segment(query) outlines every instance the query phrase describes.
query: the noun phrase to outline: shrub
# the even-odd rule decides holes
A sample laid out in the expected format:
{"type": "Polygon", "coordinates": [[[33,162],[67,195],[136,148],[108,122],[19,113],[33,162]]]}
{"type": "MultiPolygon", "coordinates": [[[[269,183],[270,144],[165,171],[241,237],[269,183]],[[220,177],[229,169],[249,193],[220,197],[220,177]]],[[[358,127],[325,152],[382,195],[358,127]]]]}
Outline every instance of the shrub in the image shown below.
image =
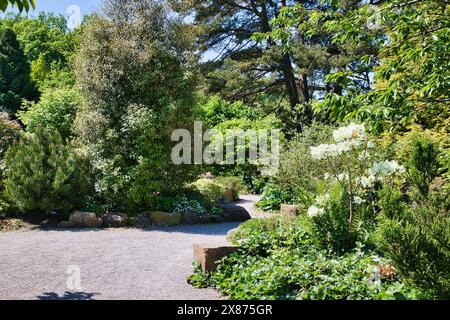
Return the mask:
{"type": "Polygon", "coordinates": [[[208,199],[212,206],[218,203],[222,199],[223,199],[226,187],[214,179],[206,178],[201,178],[190,185],[207,199],[208,199]]]}
{"type": "Polygon", "coordinates": [[[78,92],[73,89],[60,89],[49,91],[43,94],[40,101],[36,104],[32,104],[24,111],[19,111],[19,116],[22,121],[27,127],[27,131],[34,132],[38,126],[44,126],[52,130],[57,130],[61,135],[63,139],[69,138],[73,135],[72,130],[72,126],[78,109],[81,102],[81,99],[78,92]]]}
{"type": "Polygon", "coordinates": [[[264,188],[260,200],[257,204],[258,207],[265,211],[279,211],[282,204],[293,204],[295,197],[295,193],[291,186],[285,187],[272,183],[268,183],[264,188]]]}
{"type": "Polygon", "coordinates": [[[34,134],[26,136],[19,142],[10,147],[6,155],[6,163],[7,167],[5,185],[8,196],[19,209],[24,210],[40,209],[45,211],[58,210],[67,212],[76,206],[82,205],[89,191],[89,176],[86,164],[73,148],[64,144],[61,137],[57,131],[52,132],[44,128],[38,128],[34,134]]]}
{"type": "Polygon", "coordinates": [[[3,181],[6,168],[4,157],[8,149],[14,142],[18,142],[21,136],[21,129],[18,123],[10,120],[7,113],[0,113],[0,218],[5,216],[12,210],[12,206],[5,193],[4,186],[4,181],[3,181]]]}
{"type": "Polygon", "coordinates": [[[233,198],[234,200],[238,200],[239,198],[239,194],[242,193],[247,193],[247,189],[242,179],[238,177],[234,177],[228,176],[230,177],[217,177],[216,179],[219,183],[232,190],[233,194],[233,198]]]}
{"type": "Polygon", "coordinates": [[[450,207],[448,201],[450,195],[448,187],[442,186],[436,190],[430,188],[432,178],[438,175],[437,159],[439,154],[438,148],[429,140],[420,138],[413,141],[410,157],[407,163],[408,181],[411,186],[407,197],[400,190],[387,185],[379,194],[382,213],[378,229],[379,247],[386,257],[390,259],[405,280],[423,289],[432,297],[448,299],[450,295],[450,270],[448,266],[450,259],[450,221],[448,215],[450,207]],[[407,206],[401,202],[404,198],[410,198],[407,206]]]}
{"type": "Polygon", "coordinates": [[[415,186],[422,196],[427,197],[431,183],[439,174],[439,169],[440,167],[438,157],[439,153],[438,146],[430,140],[425,138],[415,137],[412,142],[412,148],[407,165],[407,174],[409,182],[415,186]]]}
{"type": "Polygon", "coordinates": [[[329,164],[318,162],[312,158],[310,150],[311,146],[329,142],[332,132],[333,127],[319,123],[315,123],[310,126],[305,128],[303,132],[298,134],[291,140],[285,143],[282,148],[280,156],[280,168],[277,177],[278,184],[283,185],[289,185],[308,193],[315,193],[317,183],[321,181],[326,173],[329,173],[329,164]]]}
{"type": "Polygon", "coordinates": [[[204,207],[198,201],[194,200],[190,200],[185,197],[179,197],[179,198],[175,200],[173,212],[176,213],[194,213],[198,215],[205,215],[206,211],[204,207]]]}
{"type": "Polygon", "coordinates": [[[349,208],[349,195],[338,182],[329,189],[327,193],[316,198],[316,204],[322,208],[310,207],[308,213],[313,223],[314,235],[322,247],[331,249],[335,252],[345,252],[355,247],[357,242],[366,243],[368,235],[374,228],[374,217],[369,214],[371,209],[369,205],[363,203],[359,204],[354,203],[353,219],[353,223],[349,224],[348,216],[349,208]],[[311,209],[316,208],[317,212],[311,209]]]}

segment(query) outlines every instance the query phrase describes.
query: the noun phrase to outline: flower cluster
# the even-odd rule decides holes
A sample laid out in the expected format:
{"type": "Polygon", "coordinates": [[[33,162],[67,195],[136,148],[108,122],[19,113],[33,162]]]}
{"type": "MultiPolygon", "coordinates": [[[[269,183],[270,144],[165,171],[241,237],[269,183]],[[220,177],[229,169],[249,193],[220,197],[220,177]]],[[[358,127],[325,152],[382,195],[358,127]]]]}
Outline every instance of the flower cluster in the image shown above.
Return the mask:
{"type": "Polygon", "coordinates": [[[368,176],[362,176],[358,178],[358,180],[362,187],[366,189],[372,188],[376,181],[380,181],[384,178],[391,175],[398,173],[404,173],[405,169],[404,167],[400,165],[394,160],[390,161],[378,162],[373,163],[372,167],[368,170],[369,174],[368,176]]]}
{"type": "MultiPolygon", "coordinates": [[[[342,154],[350,151],[354,149],[363,144],[367,136],[364,124],[358,125],[353,123],[348,126],[338,129],[333,132],[333,137],[336,144],[322,144],[316,147],[312,147],[310,148],[312,159],[319,160],[323,160],[332,157],[336,157],[342,154]]],[[[373,146],[375,145],[371,142],[368,142],[368,145],[373,146]]]]}

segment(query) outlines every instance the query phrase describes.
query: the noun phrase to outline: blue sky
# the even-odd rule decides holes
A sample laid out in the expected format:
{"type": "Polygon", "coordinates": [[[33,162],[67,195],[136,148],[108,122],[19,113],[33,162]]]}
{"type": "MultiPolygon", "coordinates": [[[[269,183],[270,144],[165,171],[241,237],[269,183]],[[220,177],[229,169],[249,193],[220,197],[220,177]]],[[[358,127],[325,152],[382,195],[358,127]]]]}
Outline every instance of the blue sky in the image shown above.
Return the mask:
{"type": "MultiPolygon", "coordinates": [[[[94,11],[100,7],[101,0],[36,0],[36,8],[34,11],[30,11],[29,15],[32,16],[38,15],[37,14],[42,11],[47,12],[53,12],[58,14],[62,14],[68,17],[68,13],[67,11],[70,6],[74,5],[79,6],[82,15],[88,14],[94,11]]],[[[11,7],[8,11],[12,11],[11,7]]]]}

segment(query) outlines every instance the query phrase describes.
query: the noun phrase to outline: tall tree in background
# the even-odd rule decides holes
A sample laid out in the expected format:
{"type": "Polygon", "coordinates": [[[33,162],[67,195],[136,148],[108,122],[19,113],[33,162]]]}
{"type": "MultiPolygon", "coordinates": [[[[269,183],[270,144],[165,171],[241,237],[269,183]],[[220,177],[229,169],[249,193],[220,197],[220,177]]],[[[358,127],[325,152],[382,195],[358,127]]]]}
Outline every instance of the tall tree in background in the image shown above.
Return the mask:
{"type": "Polygon", "coordinates": [[[76,121],[76,129],[81,143],[87,148],[97,172],[96,188],[106,203],[119,208],[144,208],[152,192],[169,192],[180,188],[184,182],[193,177],[189,166],[174,166],[170,158],[173,145],[170,138],[174,129],[187,127],[192,123],[191,117],[193,103],[193,85],[183,66],[183,41],[178,36],[179,26],[161,4],[152,0],[104,0],[104,15],[92,18],[86,27],[76,65],[77,83],[82,94],[83,102],[76,121]]]}
{"type": "MultiPolygon", "coordinates": [[[[332,86],[325,82],[326,76],[336,69],[361,68],[358,64],[353,63],[363,54],[373,49],[371,43],[363,42],[355,47],[339,46],[332,42],[332,35],[325,31],[310,37],[304,24],[312,14],[319,12],[341,12],[356,9],[361,1],[350,1],[344,6],[340,6],[332,1],[308,0],[299,1],[273,0],[211,0],[207,1],[187,0],[171,0],[173,8],[187,16],[192,16],[199,31],[198,44],[202,52],[214,52],[216,59],[203,65],[204,72],[210,84],[209,92],[218,93],[232,100],[242,99],[252,103],[262,96],[269,96],[271,100],[287,99],[291,113],[283,118],[290,128],[299,129],[312,120],[311,100],[329,92],[343,93],[344,88],[337,80],[332,86]],[[289,36],[284,31],[285,21],[288,17],[289,22],[289,36]],[[293,13],[296,19],[289,19],[293,13]]],[[[359,81],[358,85],[369,88],[368,70],[359,70],[364,81],[359,81]]]]}
{"type": "Polygon", "coordinates": [[[10,28],[4,28],[0,30],[0,108],[8,112],[14,113],[21,107],[22,99],[33,100],[37,98],[38,93],[30,78],[30,66],[17,40],[15,33],[10,28]]]}

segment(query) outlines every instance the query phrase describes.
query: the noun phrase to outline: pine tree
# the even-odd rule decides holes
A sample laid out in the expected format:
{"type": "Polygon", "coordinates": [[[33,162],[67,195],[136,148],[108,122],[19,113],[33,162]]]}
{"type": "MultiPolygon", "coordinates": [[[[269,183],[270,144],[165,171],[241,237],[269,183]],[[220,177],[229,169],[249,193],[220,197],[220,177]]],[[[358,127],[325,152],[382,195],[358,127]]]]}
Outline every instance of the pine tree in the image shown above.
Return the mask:
{"type": "Polygon", "coordinates": [[[38,93],[30,78],[30,66],[17,40],[16,34],[10,28],[5,28],[0,31],[0,109],[9,112],[14,113],[21,107],[22,99],[33,100],[37,99],[38,93]]]}
{"type": "Polygon", "coordinates": [[[89,189],[88,175],[85,171],[86,166],[80,157],[70,146],[65,145],[58,131],[51,132],[41,126],[33,135],[26,136],[19,142],[12,145],[6,155],[6,168],[7,166],[5,185],[7,194],[14,204],[22,210],[30,210],[39,209],[44,211],[59,210],[63,212],[67,212],[76,206],[81,206],[89,189]]]}

